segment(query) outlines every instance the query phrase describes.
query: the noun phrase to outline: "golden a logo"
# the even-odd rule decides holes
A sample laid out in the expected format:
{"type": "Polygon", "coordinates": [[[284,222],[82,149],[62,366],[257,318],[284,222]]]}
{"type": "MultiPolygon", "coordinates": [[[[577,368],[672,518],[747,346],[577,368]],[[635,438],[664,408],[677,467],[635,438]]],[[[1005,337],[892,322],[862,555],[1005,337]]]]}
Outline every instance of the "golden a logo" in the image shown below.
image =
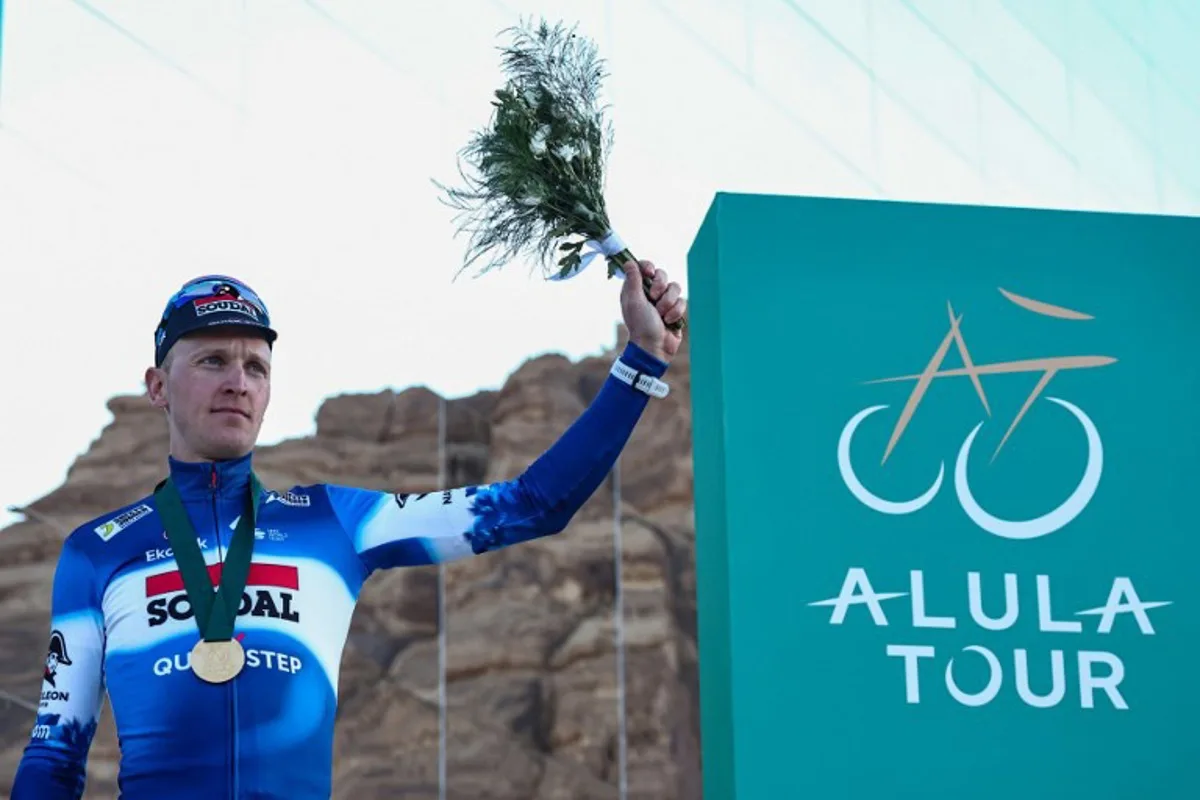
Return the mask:
{"type": "MultiPolygon", "coordinates": [[[[1108,356],[1084,355],[1051,356],[975,365],[961,330],[962,318],[948,302],[949,327],[945,336],[921,373],[866,381],[867,384],[914,382],[914,386],[895,423],[880,464],[886,464],[934,379],[969,378],[988,418],[992,414],[981,378],[1004,374],[1040,373],[1040,377],[1011,423],[992,456],[993,462],[1031,407],[1058,373],[1071,370],[1097,368],[1115,363],[1116,359],[1108,356]],[[952,343],[961,357],[962,368],[940,369],[952,343]]],[[[1080,407],[1060,397],[1047,396],[1043,398],[1066,410],[1081,425],[1089,452],[1083,476],[1073,492],[1055,510],[1029,520],[1004,520],[983,509],[971,492],[968,475],[969,454],[983,421],[970,430],[959,450],[955,466],[954,484],[959,503],[969,518],[982,529],[1002,538],[1025,540],[1045,536],[1066,526],[1084,510],[1096,492],[1103,468],[1103,444],[1095,424],[1080,407]]],[[[887,500],[868,490],[855,473],[850,456],[852,439],[857,427],[868,417],[889,407],[883,404],[862,409],[847,422],[839,438],[837,456],[841,477],[854,497],[868,507],[883,514],[912,514],[928,505],[941,489],[944,477],[944,461],[929,489],[917,497],[905,500],[887,500]]],[[[1092,319],[1091,315],[1025,297],[1000,289],[1002,295],[1017,306],[1040,315],[1075,321],[1092,319]]]]}

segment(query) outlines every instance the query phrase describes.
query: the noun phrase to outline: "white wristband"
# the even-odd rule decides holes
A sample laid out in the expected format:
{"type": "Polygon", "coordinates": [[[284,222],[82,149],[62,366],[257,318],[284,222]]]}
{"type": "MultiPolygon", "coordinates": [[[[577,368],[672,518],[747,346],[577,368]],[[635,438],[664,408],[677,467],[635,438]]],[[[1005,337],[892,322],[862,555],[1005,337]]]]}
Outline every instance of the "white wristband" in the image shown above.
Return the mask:
{"type": "Polygon", "coordinates": [[[613,363],[610,373],[617,378],[650,396],[660,398],[667,396],[669,389],[668,384],[646,373],[639,372],[618,359],[613,363]]]}

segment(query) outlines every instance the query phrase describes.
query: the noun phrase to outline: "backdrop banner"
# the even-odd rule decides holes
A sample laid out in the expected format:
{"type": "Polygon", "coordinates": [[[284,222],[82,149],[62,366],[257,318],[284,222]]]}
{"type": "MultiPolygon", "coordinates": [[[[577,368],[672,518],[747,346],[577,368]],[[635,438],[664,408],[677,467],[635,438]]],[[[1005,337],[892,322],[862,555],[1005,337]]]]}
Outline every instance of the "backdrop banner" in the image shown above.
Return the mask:
{"type": "Polygon", "coordinates": [[[1200,628],[1192,594],[1200,592],[1200,412],[1200,219],[1176,217],[797,197],[718,194],[689,253],[701,700],[705,798],[739,798],[1195,798],[1200,777],[1200,628]]]}

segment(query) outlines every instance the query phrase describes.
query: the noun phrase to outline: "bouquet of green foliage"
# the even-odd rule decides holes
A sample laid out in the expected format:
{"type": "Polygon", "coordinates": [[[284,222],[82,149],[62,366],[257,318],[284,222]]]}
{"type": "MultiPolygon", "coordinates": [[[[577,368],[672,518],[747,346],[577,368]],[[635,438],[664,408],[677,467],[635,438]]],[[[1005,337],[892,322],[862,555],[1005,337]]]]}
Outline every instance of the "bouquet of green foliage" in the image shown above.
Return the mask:
{"type": "MultiPolygon", "coordinates": [[[[504,265],[522,253],[536,257],[551,280],[563,280],[579,274],[597,255],[606,257],[610,279],[620,271],[622,264],[635,258],[611,226],[603,194],[605,166],[612,144],[612,130],[597,102],[601,83],[606,76],[593,44],[571,29],[541,21],[536,25],[525,23],[511,29],[512,43],[501,48],[506,84],[496,91],[489,128],[476,132],[459,155],[475,169],[470,176],[460,168],[466,188],[449,189],[437,183],[446,193],[448,204],[459,211],[459,233],[468,232],[471,237],[464,269],[490,254],[481,273],[504,265]]],[[[669,326],[677,330],[684,326],[681,320],[669,326]]],[[[649,296],[650,279],[642,277],[649,296]]]]}

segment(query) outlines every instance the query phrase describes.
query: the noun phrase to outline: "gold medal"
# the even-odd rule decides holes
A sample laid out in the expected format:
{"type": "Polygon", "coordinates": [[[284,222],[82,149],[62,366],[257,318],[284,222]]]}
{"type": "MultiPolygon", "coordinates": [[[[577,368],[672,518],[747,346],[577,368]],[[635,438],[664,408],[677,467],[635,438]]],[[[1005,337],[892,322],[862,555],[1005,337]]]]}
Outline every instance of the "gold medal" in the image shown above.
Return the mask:
{"type": "Polygon", "coordinates": [[[218,585],[214,587],[203,553],[176,486],[170,476],[155,489],[155,501],[162,518],[201,638],[189,652],[190,668],[198,679],[213,684],[225,683],[238,676],[246,664],[246,654],[240,642],[233,638],[237,613],[251,567],[256,517],[264,490],[255,475],[250,473],[250,489],[245,498],[244,511],[236,525],[218,585]]]}
{"type": "Polygon", "coordinates": [[[195,675],[204,681],[215,684],[227,682],[239,674],[245,663],[245,653],[240,643],[235,639],[220,641],[200,641],[193,647],[190,657],[191,668],[195,675]]]}

